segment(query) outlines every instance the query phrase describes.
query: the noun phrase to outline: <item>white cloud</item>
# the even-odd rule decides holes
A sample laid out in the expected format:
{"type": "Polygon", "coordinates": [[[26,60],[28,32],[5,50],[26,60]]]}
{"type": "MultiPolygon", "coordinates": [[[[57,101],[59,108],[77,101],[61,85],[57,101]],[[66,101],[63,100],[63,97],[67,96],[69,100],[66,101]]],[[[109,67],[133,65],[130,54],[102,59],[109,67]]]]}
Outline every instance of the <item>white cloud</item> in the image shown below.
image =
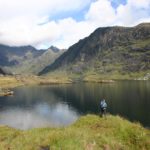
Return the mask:
{"type": "Polygon", "coordinates": [[[144,8],[149,8],[150,6],[150,0],[128,0],[128,3],[126,3],[130,6],[132,6],[136,8],[141,8],[139,9],[144,8]]]}
{"type": "Polygon", "coordinates": [[[103,26],[107,25],[111,25],[113,21],[114,21],[116,16],[115,15],[115,9],[111,6],[111,2],[107,0],[99,0],[94,3],[92,3],[90,8],[87,14],[86,15],[86,19],[87,21],[97,25],[103,26]]]}
{"type": "Polygon", "coordinates": [[[128,0],[126,5],[120,5],[117,9],[117,13],[116,15],[117,21],[115,21],[121,25],[132,26],[137,24],[141,22],[141,20],[143,20],[148,21],[150,18],[150,0],[128,0]]]}
{"type": "Polygon", "coordinates": [[[126,4],[121,4],[115,9],[111,4],[112,0],[76,0],[57,0],[53,1],[47,0],[10,0],[12,1],[4,0],[0,0],[0,43],[5,44],[18,46],[23,45],[32,45],[38,47],[45,45],[49,45],[53,44],[61,48],[65,48],[73,44],[82,38],[89,35],[95,29],[98,27],[107,26],[117,25],[132,26],[144,21],[145,22],[150,21],[150,0],[127,0],[126,4]],[[84,19],[81,21],[77,21],[71,17],[62,19],[55,21],[51,19],[55,16],[60,15],[64,13],[69,13],[78,12],[84,9],[91,2],[89,10],[85,13],[84,19]]]}
{"type": "Polygon", "coordinates": [[[88,13],[86,15],[86,19],[94,24],[98,27],[99,26],[109,26],[116,25],[131,26],[135,25],[141,22],[142,20],[149,21],[150,15],[150,0],[127,0],[127,3],[123,5],[123,4],[118,5],[117,9],[116,7],[115,9],[111,4],[111,2],[114,0],[99,0],[93,3],[92,3],[88,13]]]}
{"type": "Polygon", "coordinates": [[[40,42],[44,42],[50,40],[50,41],[59,36],[59,30],[55,22],[48,22],[47,24],[41,25],[37,25],[36,21],[34,20],[35,19],[31,20],[27,18],[14,18],[16,19],[6,21],[0,24],[0,39],[1,43],[5,44],[9,43],[9,45],[27,45],[31,43],[31,44],[35,45],[39,43],[40,42]]]}
{"type": "Polygon", "coordinates": [[[88,4],[89,4],[91,0],[83,0],[85,1],[77,0],[40,0],[4,0],[0,0],[0,14],[4,14],[0,16],[0,18],[11,17],[13,18],[17,16],[27,16],[29,17],[30,15],[39,16],[47,15],[47,14],[51,16],[55,14],[59,14],[59,13],[71,11],[75,11],[79,10],[83,8],[88,4]]]}
{"type": "Polygon", "coordinates": [[[60,20],[57,25],[58,25],[58,26],[61,31],[60,38],[58,41],[54,42],[54,45],[58,45],[56,46],[61,47],[63,45],[65,47],[69,46],[73,44],[79,40],[79,39],[83,38],[92,32],[95,28],[88,23],[89,22],[83,21],[77,22],[73,19],[72,18],[68,18],[66,19],[60,20]]]}
{"type": "MultiPolygon", "coordinates": [[[[53,1],[47,0],[10,0],[12,1],[6,0],[0,0],[0,43],[14,46],[27,45],[31,45],[39,47],[44,44],[50,44],[59,39],[61,39],[62,33],[65,30],[60,26],[63,26],[62,23],[57,23],[52,20],[48,20],[52,17],[56,15],[60,15],[64,13],[76,12],[81,10],[85,8],[90,2],[92,0],[87,0],[83,1],[79,0],[57,0],[53,1]]],[[[64,44],[60,46],[65,46],[64,44]]]]}

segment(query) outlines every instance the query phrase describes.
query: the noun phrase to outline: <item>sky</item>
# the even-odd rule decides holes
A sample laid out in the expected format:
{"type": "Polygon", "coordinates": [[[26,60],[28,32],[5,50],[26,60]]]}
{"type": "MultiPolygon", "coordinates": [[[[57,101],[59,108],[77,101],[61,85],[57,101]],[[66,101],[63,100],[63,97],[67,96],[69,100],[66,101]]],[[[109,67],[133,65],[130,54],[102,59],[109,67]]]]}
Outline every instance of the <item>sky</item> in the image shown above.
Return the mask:
{"type": "Polygon", "coordinates": [[[31,45],[39,49],[47,48],[53,45],[59,48],[67,48],[93,32],[96,28],[100,27],[113,26],[117,25],[120,26],[134,26],[140,23],[145,22],[150,22],[150,0],[0,0],[0,44],[3,44],[11,46],[18,46],[31,45]]]}

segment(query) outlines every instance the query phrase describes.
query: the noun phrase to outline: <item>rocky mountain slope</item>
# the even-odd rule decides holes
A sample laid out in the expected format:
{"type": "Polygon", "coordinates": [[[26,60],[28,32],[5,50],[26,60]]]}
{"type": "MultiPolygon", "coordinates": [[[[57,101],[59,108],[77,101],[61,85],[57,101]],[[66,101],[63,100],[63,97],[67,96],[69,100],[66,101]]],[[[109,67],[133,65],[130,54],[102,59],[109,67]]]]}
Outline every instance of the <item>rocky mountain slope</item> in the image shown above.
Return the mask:
{"type": "Polygon", "coordinates": [[[58,56],[64,52],[62,51],[53,46],[50,48],[46,50],[38,50],[31,46],[16,47],[12,47],[4,45],[0,45],[0,66],[2,67],[9,72],[11,72],[15,74],[37,74],[48,65],[52,63],[58,56]]]}
{"type": "Polygon", "coordinates": [[[2,68],[0,68],[0,75],[5,75],[6,74],[2,68]]]}
{"type": "Polygon", "coordinates": [[[99,28],[93,32],[90,36],[83,39],[69,48],[66,52],[56,59],[54,63],[46,67],[40,74],[45,74],[55,70],[64,70],[71,73],[75,73],[82,74],[90,72],[101,75],[124,75],[132,73],[137,73],[146,72],[150,71],[150,23],[144,23],[138,25],[134,27],[118,27],[120,26],[99,28]]]}

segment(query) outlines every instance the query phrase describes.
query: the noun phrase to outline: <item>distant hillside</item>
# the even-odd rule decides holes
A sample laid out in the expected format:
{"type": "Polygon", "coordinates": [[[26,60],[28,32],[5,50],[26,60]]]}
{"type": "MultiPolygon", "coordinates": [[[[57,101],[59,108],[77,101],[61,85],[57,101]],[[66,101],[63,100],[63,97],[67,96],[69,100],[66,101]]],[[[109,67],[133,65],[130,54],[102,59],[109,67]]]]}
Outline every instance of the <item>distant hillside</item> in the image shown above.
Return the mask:
{"type": "Polygon", "coordinates": [[[54,50],[49,48],[50,49],[44,50],[38,50],[31,46],[13,47],[8,46],[4,45],[0,45],[0,66],[2,67],[9,72],[16,74],[37,74],[46,67],[46,66],[51,64],[59,55],[63,53],[63,51],[60,51],[60,50],[54,47],[51,47],[56,49],[54,50]],[[56,50],[57,49],[57,52],[56,50]]]}
{"type": "Polygon", "coordinates": [[[64,70],[71,73],[75,73],[82,74],[86,73],[91,72],[101,75],[116,75],[114,74],[124,75],[129,73],[133,73],[146,72],[150,71],[150,23],[145,23],[132,27],[119,27],[117,26],[113,27],[109,27],[99,28],[95,31],[88,37],[79,41],[79,42],[70,47],[67,51],[58,58],[57,58],[55,62],[44,69],[40,74],[45,74],[55,70],[64,70]]]}

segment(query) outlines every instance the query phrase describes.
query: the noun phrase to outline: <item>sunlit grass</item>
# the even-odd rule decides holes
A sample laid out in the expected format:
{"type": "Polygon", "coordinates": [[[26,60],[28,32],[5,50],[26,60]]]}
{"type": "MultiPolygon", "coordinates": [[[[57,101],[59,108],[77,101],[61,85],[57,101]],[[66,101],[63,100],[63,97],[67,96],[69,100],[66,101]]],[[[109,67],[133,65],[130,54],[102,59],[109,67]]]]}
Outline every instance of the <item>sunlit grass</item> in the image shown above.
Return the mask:
{"type": "Polygon", "coordinates": [[[19,76],[4,76],[0,77],[0,88],[12,88],[22,85],[40,85],[38,84],[43,85],[56,84],[67,83],[72,83],[72,81],[67,75],[62,76],[58,75],[45,76],[39,77],[41,76],[26,75],[23,75],[19,76]]]}
{"type": "Polygon", "coordinates": [[[36,150],[44,148],[49,148],[53,150],[57,150],[61,149],[68,150],[89,150],[90,148],[94,150],[109,149],[114,150],[118,149],[145,150],[150,150],[150,130],[144,129],[141,125],[130,122],[117,116],[110,116],[112,115],[107,116],[107,119],[94,115],[88,115],[83,117],[78,120],[74,124],[67,127],[61,128],[45,128],[33,129],[26,131],[22,131],[16,130],[8,127],[0,126],[0,149],[3,150],[9,149],[18,150],[36,150]]]}
{"type": "Polygon", "coordinates": [[[3,76],[5,77],[0,77],[0,88],[7,88],[10,87],[8,88],[15,87],[21,85],[21,82],[19,81],[14,77],[8,76],[3,76]]]}

